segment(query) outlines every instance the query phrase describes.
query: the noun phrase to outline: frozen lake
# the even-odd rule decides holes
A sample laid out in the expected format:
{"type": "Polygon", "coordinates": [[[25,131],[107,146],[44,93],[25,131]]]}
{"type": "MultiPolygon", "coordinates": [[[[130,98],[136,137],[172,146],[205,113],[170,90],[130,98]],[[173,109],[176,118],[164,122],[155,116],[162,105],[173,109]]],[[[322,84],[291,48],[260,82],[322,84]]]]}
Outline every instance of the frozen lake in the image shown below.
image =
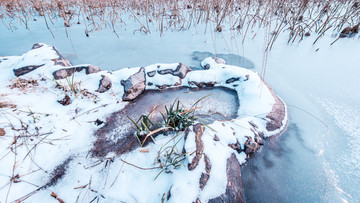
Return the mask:
{"type": "MultiPolygon", "coordinates": [[[[75,64],[88,63],[96,65],[105,70],[113,70],[127,67],[144,66],[155,63],[172,63],[181,62],[189,66],[199,68],[199,61],[204,56],[217,54],[227,60],[229,64],[239,65],[261,73],[265,72],[265,79],[280,97],[289,105],[290,121],[288,129],[282,136],[268,140],[262,150],[243,166],[243,182],[245,198],[250,202],[355,202],[360,200],[358,189],[360,181],[360,87],[358,83],[360,76],[359,39],[342,39],[330,47],[330,43],[335,39],[330,35],[326,35],[313,45],[316,36],[309,37],[299,44],[287,44],[287,36],[280,36],[264,64],[263,39],[260,32],[255,39],[245,40],[244,46],[234,32],[210,33],[204,34],[203,27],[194,28],[188,31],[176,32],[166,32],[162,38],[158,34],[146,35],[139,33],[133,35],[133,31],[119,30],[119,39],[111,31],[102,31],[91,33],[89,38],[85,37],[83,25],[75,25],[68,29],[70,38],[66,37],[62,23],[55,24],[51,28],[55,35],[54,40],[43,23],[32,23],[29,30],[20,27],[12,33],[0,24],[0,55],[19,55],[29,50],[34,43],[42,42],[56,46],[62,54],[75,64]]],[[[132,30],[131,25],[126,28],[132,30]]]]}

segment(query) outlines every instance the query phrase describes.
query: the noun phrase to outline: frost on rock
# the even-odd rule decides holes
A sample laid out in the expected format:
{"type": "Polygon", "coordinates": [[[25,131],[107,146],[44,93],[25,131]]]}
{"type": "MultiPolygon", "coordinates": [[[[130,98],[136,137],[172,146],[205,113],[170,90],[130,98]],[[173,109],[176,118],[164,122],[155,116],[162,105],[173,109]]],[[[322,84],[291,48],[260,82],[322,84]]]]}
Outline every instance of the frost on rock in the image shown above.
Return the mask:
{"type": "Polygon", "coordinates": [[[264,142],[267,137],[278,135],[285,130],[288,118],[286,105],[263,80],[257,73],[237,66],[226,65],[224,61],[218,58],[207,58],[200,63],[206,70],[192,70],[183,64],[155,64],[144,67],[128,68],[110,72],[101,70],[95,66],[89,65],[72,66],[54,47],[39,43],[34,45],[32,50],[20,56],[0,57],[1,110],[4,116],[0,116],[0,143],[1,163],[0,174],[0,182],[12,181],[11,190],[0,188],[0,201],[7,197],[9,202],[32,201],[48,202],[50,198],[55,197],[67,202],[75,202],[80,193],[84,201],[100,200],[112,202],[243,202],[241,179],[241,166],[264,142]],[[133,129],[133,127],[117,121],[115,112],[121,112],[121,119],[127,119],[127,108],[137,108],[130,102],[147,90],[169,89],[176,87],[199,88],[219,87],[232,89],[240,102],[235,118],[223,120],[216,120],[206,126],[196,123],[184,132],[180,132],[175,136],[169,132],[165,133],[160,130],[142,149],[133,133],[122,133],[133,129]],[[65,78],[79,71],[71,82],[65,78]],[[107,134],[106,128],[113,128],[112,135],[107,134]],[[17,69],[24,68],[28,72],[23,74],[17,69]],[[28,81],[36,81],[36,85],[30,85],[28,81]],[[57,78],[56,82],[48,78],[57,78]],[[1,105],[6,102],[12,105],[1,105]],[[19,73],[17,78],[13,72],[19,73]]]}

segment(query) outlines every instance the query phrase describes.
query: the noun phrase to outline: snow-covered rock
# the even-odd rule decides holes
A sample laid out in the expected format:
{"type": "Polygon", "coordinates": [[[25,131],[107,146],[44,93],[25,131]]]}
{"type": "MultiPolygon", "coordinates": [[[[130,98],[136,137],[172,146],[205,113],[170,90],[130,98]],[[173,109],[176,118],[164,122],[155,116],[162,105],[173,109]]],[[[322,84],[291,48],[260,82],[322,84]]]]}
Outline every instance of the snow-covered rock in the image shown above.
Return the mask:
{"type": "Polygon", "coordinates": [[[121,82],[121,83],[124,87],[124,94],[122,98],[125,101],[130,101],[134,99],[138,96],[144,91],[146,86],[145,83],[145,70],[144,68],[140,68],[140,70],[136,73],[132,75],[126,80],[121,82]]]}
{"type": "MultiPolygon", "coordinates": [[[[203,67],[208,64],[209,69],[193,71],[183,64],[156,64],[145,67],[129,68],[111,72],[87,69],[82,65],[73,67],[54,47],[44,44],[34,44],[33,49],[21,56],[12,56],[0,59],[0,89],[2,96],[15,105],[17,109],[1,108],[4,116],[0,117],[0,121],[6,134],[0,137],[1,173],[9,176],[0,177],[0,181],[7,182],[17,180],[8,196],[8,201],[23,201],[25,197],[34,201],[40,198],[45,201],[50,196],[49,191],[56,191],[56,196],[67,202],[74,202],[83,189],[88,191],[91,198],[104,197],[106,201],[143,202],[159,202],[165,194],[167,202],[217,202],[221,200],[239,202],[243,201],[241,186],[240,164],[244,163],[247,157],[256,151],[267,137],[281,134],[286,128],[288,118],[286,105],[263,80],[257,73],[240,67],[228,65],[222,60],[214,58],[207,58],[201,63],[203,67]],[[120,123],[111,123],[112,112],[123,111],[125,117],[128,101],[133,100],[144,91],[171,88],[180,86],[196,88],[209,87],[225,87],[235,91],[240,103],[236,118],[229,120],[218,120],[206,126],[197,123],[187,131],[181,132],[175,137],[160,133],[154,139],[155,143],[148,144],[145,149],[137,150],[133,143],[137,142],[133,135],[121,134],[125,127],[120,123]],[[164,160],[163,148],[168,148],[172,142],[176,142],[171,148],[183,158],[178,166],[161,168],[158,160],[164,160]],[[98,139],[104,139],[102,143],[113,142],[125,147],[120,154],[109,147],[102,152],[90,154],[98,139]],[[113,126],[118,132],[119,140],[105,139],[106,135],[100,135],[104,126],[113,126]],[[12,83],[18,78],[35,82],[39,85],[10,89],[12,83]],[[12,74],[13,70],[24,66],[41,66],[17,78],[12,74]],[[56,102],[67,97],[72,103],[64,106],[56,102]],[[106,125],[95,126],[97,120],[106,120],[106,125]],[[75,73],[73,83],[63,79],[75,73]],[[52,74],[60,69],[65,73],[52,74]],[[77,69],[87,70],[78,72],[77,69]],[[16,149],[16,153],[11,150],[16,149]]],[[[0,198],[7,196],[7,190],[0,190],[0,198]]]]}

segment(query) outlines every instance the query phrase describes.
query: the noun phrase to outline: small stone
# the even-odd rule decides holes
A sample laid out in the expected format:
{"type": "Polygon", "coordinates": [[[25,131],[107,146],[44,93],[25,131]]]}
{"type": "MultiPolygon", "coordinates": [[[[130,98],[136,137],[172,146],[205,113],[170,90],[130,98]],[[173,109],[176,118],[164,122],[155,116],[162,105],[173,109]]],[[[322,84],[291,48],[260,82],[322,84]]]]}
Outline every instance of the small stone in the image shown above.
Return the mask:
{"type": "Polygon", "coordinates": [[[348,37],[352,30],[352,28],[351,27],[347,27],[343,29],[340,34],[339,37],[342,38],[348,37]]]}
{"type": "Polygon", "coordinates": [[[99,126],[105,123],[105,122],[99,119],[96,119],[94,122],[95,125],[98,126],[99,126]]]}
{"type": "Polygon", "coordinates": [[[0,128],[0,136],[5,136],[6,132],[5,132],[4,128],[0,128]]]}
{"type": "Polygon", "coordinates": [[[227,80],[226,79],[226,84],[227,84],[233,83],[240,80],[240,77],[234,78],[235,77],[231,78],[227,80]]]}
{"type": "Polygon", "coordinates": [[[70,103],[71,105],[71,99],[68,95],[64,95],[66,96],[61,100],[58,100],[57,102],[65,106],[69,105],[70,103]]]}
{"type": "Polygon", "coordinates": [[[112,83],[110,78],[109,77],[105,75],[101,75],[102,79],[100,80],[99,87],[96,91],[96,92],[103,93],[110,89],[112,87],[112,83]]]}
{"type": "Polygon", "coordinates": [[[93,65],[87,65],[89,66],[77,67],[78,68],[82,70],[82,68],[84,68],[86,72],[87,75],[90,74],[96,73],[102,70],[97,66],[93,65]]]}
{"type": "Polygon", "coordinates": [[[262,132],[256,133],[254,131],[255,138],[255,142],[259,144],[260,145],[264,145],[263,133],[262,132]]]}
{"type": "Polygon", "coordinates": [[[209,68],[210,70],[210,64],[206,64],[204,67],[204,69],[208,70],[209,68]]]}
{"type": "Polygon", "coordinates": [[[248,139],[247,140],[244,145],[245,145],[245,153],[249,156],[256,152],[260,147],[252,138],[253,137],[248,136],[244,136],[248,139]]]}
{"type": "Polygon", "coordinates": [[[42,47],[45,45],[40,43],[35,43],[32,47],[31,49],[34,50],[32,49],[37,49],[42,47]]]}
{"type": "Polygon", "coordinates": [[[242,149],[241,150],[241,146],[238,140],[237,141],[235,144],[228,144],[228,146],[239,153],[241,153],[242,149]]]}
{"type": "Polygon", "coordinates": [[[213,58],[217,64],[226,64],[225,60],[221,58],[215,57],[213,57],[213,58]]]}
{"type": "Polygon", "coordinates": [[[147,72],[147,75],[150,77],[154,77],[156,75],[156,71],[155,70],[153,71],[147,72]]]}

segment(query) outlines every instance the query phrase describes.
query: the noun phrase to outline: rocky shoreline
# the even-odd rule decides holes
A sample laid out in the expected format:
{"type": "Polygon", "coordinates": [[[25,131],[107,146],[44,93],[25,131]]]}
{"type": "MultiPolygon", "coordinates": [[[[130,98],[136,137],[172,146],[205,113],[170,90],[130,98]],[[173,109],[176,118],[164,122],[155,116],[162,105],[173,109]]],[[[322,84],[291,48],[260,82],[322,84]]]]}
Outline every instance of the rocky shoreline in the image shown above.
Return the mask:
{"type": "MultiPolygon", "coordinates": [[[[36,43],[29,52],[20,57],[0,57],[0,66],[6,71],[11,69],[14,75],[7,79],[2,89],[6,90],[3,97],[11,101],[9,105],[5,105],[1,109],[27,108],[31,105],[42,105],[31,102],[27,103],[21,99],[26,98],[25,94],[32,95],[26,90],[31,89],[41,96],[40,87],[44,92],[55,91],[58,103],[48,104],[53,110],[49,120],[51,132],[59,137],[65,133],[73,136],[80,130],[88,129],[82,137],[89,140],[86,146],[90,146],[96,143],[96,139],[105,139],[106,135],[122,128],[106,129],[112,113],[126,108],[126,103],[130,102],[147,90],[161,90],[180,87],[186,87],[199,89],[203,88],[222,87],[235,90],[240,103],[237,117],[230,120],[219,120],[209,125],[214,131],[198,123],[190,127],[183,132],[184,136],[180,143],[179,148],[187,154],[184,164],[188,163],[188,167],[182,167],[180,172],[175,169],[171,171],[171,184],[166,187],[166,201],[177,202],[185,194],[190,193],[176,173],[188,174],[192,179],[197,179],[191,187],[193,191],[187,200],[195,202],[243,202],[241,178],[241,165],[256,152],[268,137],[280,135],[286,128],[288,119],[286,105],[275,93],[272,89],[257,73],[239,67],[227,65],[225,61],[219,58],[207,58],[201,62],[202,70],[193,70],[182,63],[166,64],[156,64],[145,67],[123,69],[116,71],[102,71],[99,67],[92,65],[82,65],[72,66],[70,62],[62,56],[56,48],[45,44],[36,43]],[[59,128],[54,121],[61,114],[64,121],[63,127],[59,128]],[[89,119],[98,121],[99,127],[94,127],[87,123],[89,119]],[[74,123],[76,127],[69,127],[68,123],[74,123]],[[9,81],[17,81],[13,82],[9,86],[9,81]],[[24,97],[17,97],[20,93],[24,97]],[[214,195],[213,190],[218,190],[214,195]]],[[[124,162],[123,158],[129,155],[136,157],[142,157],[143,153],[137,151],[138,146],[135,136],[131,134],[126,137],[121,137],[128,142],[120,152],[109,151],[100,156],[95,154],[91,159],[106,161],[109,155],[120,163],[124,162]]],[[[9,131],[15,127],[11,124],[0,128],[0,136],[9,140],[14,139],[9,131]]],[[[57,155],[62,149],[73,150],[60,145],[56,147],[46,147],[43,149],[57,155]]],[[[64,158],[68,165],[73,159],[74,151],[64,158]]],[[[33,125],[48,125],[40,119],[34,119],[33,125]]],[[[19,112],[16,116],[28,121],[28,116],[19,112]]],[[[87,148],[76,152],[77,156],[91,150],[87,148]]],[[[73,172],[64,166],[63,176],[73,172]]],[[[25,159],[30,152],[25,149],[18,154],[24,154],[25,159]]],[[[74,145],[82,140],[69,138],[74,145]]],[[[37,126],[26,131],[41,131],[37,126]]],[[[153,149],[158,147],[156,142],[148,148],[153,149]]],[[[146,154],[150,157],[157,153],[155,151],[146,154]]],[[[65,161],[56,161],[54,165],[60,165],[65,161]]],[[[23,163],[22,168],[27,168],[29,163],[23,163]]],[[[72,197],[70,193],[66,198],[70,202],[72,197]]],[[[131,197],[125,198],[120,201],[129,201],[131,197]]],[[[44,179],[44,175],[40,175],[37,179],[44,179]]],[[[46,162],[48,158],[43,158],[41,162],[46,162]]],[[[154,184],[149,181],[142,184],[154,184]]],[[[116,198],[109,193],[109,198],[116,198]]],[[[131,188],[126,193],[132,193],[131,188]]],[[[115,142],[110,139],[108,142],[115,142]]],[[[126,172],[131,173],[130,169],[126,172]]]]}

